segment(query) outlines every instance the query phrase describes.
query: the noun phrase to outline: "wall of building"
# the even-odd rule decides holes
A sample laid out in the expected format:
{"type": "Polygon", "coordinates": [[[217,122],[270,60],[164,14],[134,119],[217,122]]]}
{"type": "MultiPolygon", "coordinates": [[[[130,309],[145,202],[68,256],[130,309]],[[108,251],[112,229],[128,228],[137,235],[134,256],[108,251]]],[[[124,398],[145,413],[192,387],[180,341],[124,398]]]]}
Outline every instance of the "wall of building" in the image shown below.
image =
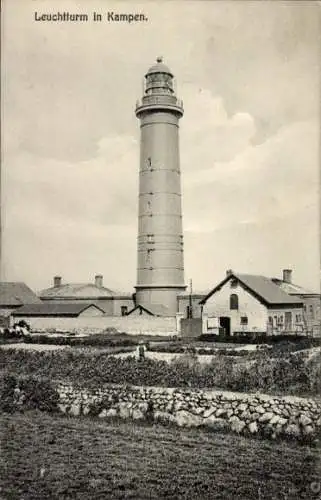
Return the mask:
{"type": "Polygon", "coordinates": [[[320,296],[314,296],[310,297],[303,295],[299,297],[302,298],[304,303],[304,318],[306,322],[308,330],[315,330],[320,332],[321,318],[321,307],[320,296]]]}
{"type": "Polygon", "coordinates": [[[127,308],[127,312],[128,312],[135,307],[134,301],[130,298],[119,298],[115,297],[113,301],[113,310],[112,314],[115,316],[122,316],[122,308],[127,308]]]}
{"type": "Polygon", "coordinates": [[[101,332],[109,328],[114,328],[120,332],[124,332],[130,334],[144,334],[167,335],[176,335],[176,317],[161,317],[147,316],[127,317],[93,316],[72,318],[52,317],[43,318],[37,317],[26,317],[19,317],[19,321],[23,319],[30,325],[32,330],[41,332],[43,331],[55,329],[58,331],[74,332],[93,332],[91,333],[101,332]]]}
{"type": "Polygon", "coordinates": [[[5,317],[7,317],[18,308],[14,307],[3,307],[1,308],[0,309],[0,316],[5,317]]]}
{"type": "Polygon", "coordinates": [[[79,317],[92,317],[103,316],[104,314],[105,313],[93,305],[87,308],[79,314],[79,317]]]}
{"type": "Polygon", "coordinates": [[[248,292],[238,283],[236,287],[232,287],[229,280],[222,288],[212,295],[207,301],[203,308],[204,312],[208,314],[208,317],[229,317],[231,321],[231,333],[242,331],[266,331],[268,317],[267,308],[248,292]],[[238,297],[239,306],[238,310],[230,310],[230,295],[235,293],[238,297]],[[248,325],[242,325],[241,320],[242,317],[247,317],[248,325]]]}
{"type": "MultiPolygon", "coordinates": [[[[194,295],[196,296],[192,296],[192,308],[193,318],[201,318],[202,314],[202,307],[199,303],[203,296],[199,295],[194,295]]],[[[178,312],[183,314],[186,319],[187,316],[187,309],[190,305],[190,300],[189,296],[179,296],[178,299],[178,312]]]]}
{"type": "Polygon", "coordinates": [[[268,310],[268,332],[272,334],[287,333],[287,334],[294,333],[300,334],[305,332],[304,318],[303,313],[303,308],[284,308],[280,309],[270,308],[268,310]],[[287,323],[286,319],[286,315],[288,315],[291,314],[291,324],[287,323]]]}

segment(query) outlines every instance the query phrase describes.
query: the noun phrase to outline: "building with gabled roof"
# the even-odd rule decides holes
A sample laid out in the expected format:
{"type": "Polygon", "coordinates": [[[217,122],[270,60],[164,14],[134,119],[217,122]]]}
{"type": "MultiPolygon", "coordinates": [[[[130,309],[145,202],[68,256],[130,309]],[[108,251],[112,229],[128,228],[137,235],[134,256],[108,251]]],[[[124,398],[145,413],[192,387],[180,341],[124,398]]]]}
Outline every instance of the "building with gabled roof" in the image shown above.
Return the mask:
{"type": "Polygon", "coordinates": [[[7,317],[14,311],[22,306],[32,304],[37,304],[42,303],[40,299],[25,283],[21,282],[0,282],[0,316],[7,317]]]}
{"type": "Polygon", "coordinates": [[[305,329],[303,316],[304,310],[304,304],[303,299],[289,294],[269,278],[264,276],[238,273],[229,270],[223,280],[219,283],[200,301],[204,313],[210,318],[217,318],[218,325],[227,335],[241,332],[282,333],[302,333],[305,329]]]}
{"type": "Polygon", "coordinates": [[[304,288],[292,282],[292,269],[284,269],[282,279],[278,278],[272,278],[273,283],[277,285],[290,296],[295,297],[303,301],[303,306],[304,312],[303,317],[308,331],[319,332],[321,331],[321,294],[304,288]]]}
{"type": "Polygon", "coordinates": [[[78,302],[85,303],[89,302],[95,304],[104,311],[107,316],[121,316],[126,315],[128,311],[134,307],[134,303],[132,294],[118,292],[104,286],[102,275],[96,275],[93,283],[63,283],[61,276],[55,276],[53,282],[53,286],[44,290],[39,293],[39,297],[43,302],[72,303],[78,302]]]}
{"type": "Polygon", "coordinates": [[[160,304],[152,304],[148,306],[143,306],[139,304],[129,311],[127,315],[144,315],[155,316],[164,317],[169,316],[167,308],[164,305],[160,304]]]}

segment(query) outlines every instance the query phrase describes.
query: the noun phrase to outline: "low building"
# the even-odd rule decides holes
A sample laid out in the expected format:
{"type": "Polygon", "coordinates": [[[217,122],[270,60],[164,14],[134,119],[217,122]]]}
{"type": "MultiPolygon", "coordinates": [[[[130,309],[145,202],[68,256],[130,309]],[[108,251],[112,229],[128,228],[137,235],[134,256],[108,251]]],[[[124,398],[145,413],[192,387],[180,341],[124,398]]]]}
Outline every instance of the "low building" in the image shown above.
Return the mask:
{"type": "Polygon", "coordinates": [[[12,313],[12,315],[15,320],[22,319],[28,321],[29,318],[44,318],[48,317],[71,318],[87,316],[104,316],[104,310],[95,304],[91,303],[79,302],[71,303],[73,302],[50,302],[48,301],[43,303],[27,305],[21,307],[12,313]]]}
{"type": "Polygon", "coordinates": [[[139,305],[136,306],[128,312],[127,316],[152,316],[165,317],[169,317],[169,315],[166,306],[159,304],[154,304],[156,305],[151,304],[150,306],[146,307],[139,305]]]}
{"type": "Polygon", "coordinates": [[[63,283],[60,276],[54,277],[53,286],[38,293],[42,301],[59,302],[63,303],[72,302],[82,302],[86,303],[90,302],[95,304],[102,309],[107,316],[125,316],[134,306],[133,295],[116,292],[104,286],[102,275],[96,275],[93,283],[63,283]]]}
{"type": "Polygon", "coordinates": [[[178,306],[178,312],[185,318],[201,318],[202,314],[202,307],[201,303],[202,299],[208,295],[209,291],[204,292],[194,292],[190,293],[186,292],[181,294],[177,296],[178,306]]]}
{"type": "Polygon", "coordinates": [[[9,318],[12,313],[18,309],[25,305],[36,304],[41,304],[41,300],[25,283],[21,282],[0,282],[0,320],[1,326],[9,326],[9,318]]]}
{"type": "Polygon", "coordinates": [[[303,301],[303,318],[307,331],[317,334],[321,332],[321,297],[320,293],[313,292],[302,287],[292,282],[292,269],[284,269],[282,279],[276,278],[272,278],[272,281],[280,287],[284,291],[291,296],[296,297],[303,301]]]}
{"type": "Polygon", "coordinates": [[[213,325],[213,329],[217,331],[216,324],[227,336],[243,332],[252,332],[274,334],[286,333],[290,334],[306,332],[303,315],[304,305],[302,298],[290,295],[268,277],[258,275],[240,274],[228,270],[225,278],[208,293],[199,303],[203,308],[203,317],[207,315],[209,324],[213,325]]]}

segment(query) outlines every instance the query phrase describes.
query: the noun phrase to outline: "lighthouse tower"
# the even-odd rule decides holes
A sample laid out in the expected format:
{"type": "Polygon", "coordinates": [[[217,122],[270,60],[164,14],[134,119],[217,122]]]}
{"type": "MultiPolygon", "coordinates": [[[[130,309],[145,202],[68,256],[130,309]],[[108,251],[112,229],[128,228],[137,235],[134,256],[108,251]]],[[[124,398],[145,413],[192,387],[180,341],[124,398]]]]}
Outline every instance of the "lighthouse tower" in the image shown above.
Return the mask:
{"type": "Polygon", "coordinates": [[[177,311],[177,295],[185,290],[184,277],[183,238],[181,200],[181,182],[179,152],[179,120],[183,115],[183,103],[176,97],[173,85],[173,74],[159,56],[155,65],[150,68],[145,76],[143,96],[136,106],[136,115],[140,122],[141,135],[140,146],[139,195],[137,278],[136,291],[136,304],[149,307],[162,304],[163,315],[174,315],[177,311]]]}

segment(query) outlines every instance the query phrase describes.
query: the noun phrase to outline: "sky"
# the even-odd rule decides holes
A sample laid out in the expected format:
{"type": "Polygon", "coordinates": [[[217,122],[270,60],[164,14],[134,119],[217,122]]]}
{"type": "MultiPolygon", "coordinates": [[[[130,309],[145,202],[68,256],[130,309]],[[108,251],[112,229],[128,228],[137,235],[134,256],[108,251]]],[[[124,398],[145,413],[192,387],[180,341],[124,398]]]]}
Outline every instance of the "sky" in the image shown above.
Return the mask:
{"type": "Polygon", "coordinates": [[[23,281],[36,291],[51,286],[54,274],[62,276],[63,282],[92,282],[96,273],[104,275],[104,284],[113,290],[133,292],[136,278],[137,203],[139,159],[139,123],[134,113],[136,100],[141,97],[143,76],[160,54],[175,75],[178,95],[183,100],[185,113],[180,122],[180,148],[182,180],[186,283],[192,278],[194,290],[209,290],[224,278],[226,269],[281,278],[283,268],[293,268],[293,282],[318,291],[320,279],[319,182],[320,78],[320,2],[218,1],[149,1],[144,3],[74,0],[4,0],[2,7],[2,204],[3,239],[2,280],[23,281]],[[59,12],[89,14],[88,23],[38,22],[34,16],[59,12]],[[148,21],[133,23],[106,22],[106,11],[146,14],[148,21]],[[93,11],[104,15],[101,23],[92,21],[93,11]]]}

